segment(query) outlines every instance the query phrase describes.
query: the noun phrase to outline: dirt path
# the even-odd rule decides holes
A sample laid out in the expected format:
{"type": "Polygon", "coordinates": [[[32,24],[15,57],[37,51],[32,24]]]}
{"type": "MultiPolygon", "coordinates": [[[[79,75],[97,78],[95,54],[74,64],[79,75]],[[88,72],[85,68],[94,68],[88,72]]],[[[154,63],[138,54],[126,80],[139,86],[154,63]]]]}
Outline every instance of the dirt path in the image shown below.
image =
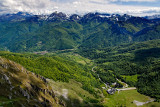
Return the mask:
{"type": "Polygon", "coordinates": [[[66,89],[62,89],[62,95],[67,101],[68,99],[68,90],[66,89]]]}
{"type": "Polygon", "coordinates": [[[127,88],[117,89],[117,91],[121,91],[132,90],[136,90],[136,87],[130,87],[132,88],[127,88]]]}
{"type": "Polygon", "coordinates": [[[92,72],[96,73],[94,72],[97,72],[93,69],[97,66],[95,66],[92,68],[92,72]]]}
{"type": "Polygon", "coordinates": [[[151,101],[141,102],[135,100],[132,102],[138,106],[143,106],[141,105],[147,104],[154,101],[154,99],[149,100],[151,101]]]}

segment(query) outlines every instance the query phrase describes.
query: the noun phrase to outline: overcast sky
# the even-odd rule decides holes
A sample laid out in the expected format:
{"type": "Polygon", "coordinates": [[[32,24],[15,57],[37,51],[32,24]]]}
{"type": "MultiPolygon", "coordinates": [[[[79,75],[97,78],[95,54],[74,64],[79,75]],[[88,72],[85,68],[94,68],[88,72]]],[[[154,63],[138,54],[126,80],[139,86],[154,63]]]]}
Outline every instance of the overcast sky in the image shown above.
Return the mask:
{"type": "Polygon", "coordinates": [[[15,13],[20,11],[25,12],[27,12],[35,14],[49,14],[55,11],[62,12],[69,14],[77,13],[78,14],[82,14],[90,12],[95,12],[112,13],[125,14],[129,14],[139,16],[151,15],[156,14],[160,14],[160,0],[0,0],[0,14],[7,13],[15,13]]]}

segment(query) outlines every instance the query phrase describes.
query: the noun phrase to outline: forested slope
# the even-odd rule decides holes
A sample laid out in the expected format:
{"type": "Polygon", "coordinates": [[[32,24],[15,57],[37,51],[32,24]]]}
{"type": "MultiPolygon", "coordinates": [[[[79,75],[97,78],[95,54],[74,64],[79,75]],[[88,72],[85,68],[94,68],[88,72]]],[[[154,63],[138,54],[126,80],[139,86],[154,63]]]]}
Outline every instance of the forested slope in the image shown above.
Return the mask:
{"type": "Polygon", "coordinates": [[[83,49],[79,51],[80,54],[91,59],[94,59],[97,64],[98,64],[100,68],[102,68],[107,72],[111,70],[117,77],[128,83],[132,86],[137,86],[139,92],[156,98],[159,99],[160,91],[159,92],[160,87],[159,80],[160,80],[159,76],[160,72],[159,70],[160,64],[159,66],[160,56],[160,40],[154,40],[145,42],[138,43],[126,44],[117,46],[117,47],[106,48],[94,49],[83,49]],[[136,78],[138,75],[138,82],[132,81],[132,79],[127,79],[124,77],[132,77],[136,78]]]}
{"type": "Polygon", "coordinates": [[[137,17],[125,15],[110,15],[98,13],[89,13],[81,17],[77,15],[72,15],[68,17],[63,13],[54,13],[50,15],[34,15],[23,17],[19,16],[20,19],[15,20],[17,15],[11,20],[6,20],[9,18],[13,18],[12,14],[10,17],[6,16],[8,18],[1,18],[3,19],[0,23],[0,45],[4,47],[3,49],[12,51],[13,52],[21,52],[28,51],[26,52],[42,51],[46,50],[50,52],[57,50],[74,49],[78,47],[85,48],[101,48],[115,46],[119,45],[123,43],[131,43],[139,41],[139,42],[148,40],[159,39],[159,21],[150,20],[141,17],[137,17]]]}

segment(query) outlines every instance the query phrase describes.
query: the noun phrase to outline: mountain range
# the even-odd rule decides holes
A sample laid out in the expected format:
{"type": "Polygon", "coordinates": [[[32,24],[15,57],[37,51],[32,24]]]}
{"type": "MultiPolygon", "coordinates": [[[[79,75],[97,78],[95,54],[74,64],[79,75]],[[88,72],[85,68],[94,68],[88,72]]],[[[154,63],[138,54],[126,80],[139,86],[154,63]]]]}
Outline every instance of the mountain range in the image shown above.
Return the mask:
{"type": "Polygon", "coordinates": [[[0,46],[4,49],[16,52],[25,51],[31,51],[29,52],[38,51],[51,51],[68,49],[83,48],[98,48],[114,46],[124,43],[130,43],[134,42],[151,40],[155,39],[159,39],[159,35],[158,28],[160,24],[158,19],[150,19],[143,17],[139,17],[131,16],[126,14],[122,15],[114,14],[90,13],[86,14],[82,16],[74,14],[72,15],[67,15],[61,12],[55,12],[49,15],[34,15],[27,13],[20,12],[16,14],[9,14],[0,16],[0,46]],[[147,36],[153,29],[155,36],[147,36]]]}

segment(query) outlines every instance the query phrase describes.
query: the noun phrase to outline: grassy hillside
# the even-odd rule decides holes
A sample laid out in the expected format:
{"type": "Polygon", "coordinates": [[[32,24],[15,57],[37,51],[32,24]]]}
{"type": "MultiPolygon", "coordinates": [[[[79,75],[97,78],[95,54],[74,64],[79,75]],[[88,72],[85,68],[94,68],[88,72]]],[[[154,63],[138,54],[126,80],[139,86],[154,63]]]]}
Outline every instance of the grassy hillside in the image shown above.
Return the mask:
{"type": "MultiPolygon", "coordinates": [[[[57,82],[50,80],[49,79],[49,83],[55,93],[58,97],[63,99],[67,104],[68,107],[85,107],[83,106],[97,107],[97,106],[101,107],[102,105],[101,99],[105,98],[104,97],[102,93],[99,93],[100,98],[96,98],[94,95],[83,89],[82,88],[82,84],[78,82],[77,82],[74,80],[70,80],[69,83],[62,82],[58,82],[57,80],[57,82]]],[[[96,90],[102,91],[100,89],[96,88],[96,90]]]]}
{"type": "Polygon", "coordinates": [[[28,107],[37,106],[41,107],[48,106],[60,107],[64,106],[64,105],[63,101],[57,98],[52,90],[52,88],[47,85],[47,82],[45,78],[39,75],[36,75],[28,71],[22,66],[14,62],[1,57],[0,58],[0,82],[1,86],[0,91],[0,106],[5,107],[16,107],[23,106],[28,107]]]}

